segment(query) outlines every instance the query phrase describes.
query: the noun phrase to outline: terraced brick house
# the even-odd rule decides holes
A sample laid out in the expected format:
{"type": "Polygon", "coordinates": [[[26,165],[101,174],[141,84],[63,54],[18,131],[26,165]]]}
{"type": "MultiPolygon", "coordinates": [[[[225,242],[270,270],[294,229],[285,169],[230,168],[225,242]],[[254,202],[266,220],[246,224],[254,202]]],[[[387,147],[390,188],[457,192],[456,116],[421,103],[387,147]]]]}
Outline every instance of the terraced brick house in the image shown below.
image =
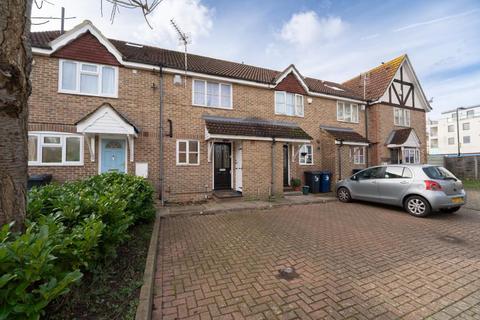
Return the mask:
{"type": "Polygon", "coordinates": [[[431,109],[406,54],[343,83],[337,83],[304,77],[293,64],[279,71],[190,54],[186,70],[184,53],[119,40],[107,39],[89,20],[62,34],[58,31],[35,32],[31,34],[34,61],[32,75],[33,92],[30,98],[29,133],[29,174],[49,173],[58,182],[76,179],[109,171],[116,171],[144,176],[150,180],[163,200],[171,202],[199,201],[210,197],[217,191],[226,190],[240,194],[247,198],[263,198],[282,194],[294,177],[303,179],[305,171],[330,170],[334,180],[350,176],[352,170],[383,163],[417,163],[426,161],[425,113],[431,109]]]}

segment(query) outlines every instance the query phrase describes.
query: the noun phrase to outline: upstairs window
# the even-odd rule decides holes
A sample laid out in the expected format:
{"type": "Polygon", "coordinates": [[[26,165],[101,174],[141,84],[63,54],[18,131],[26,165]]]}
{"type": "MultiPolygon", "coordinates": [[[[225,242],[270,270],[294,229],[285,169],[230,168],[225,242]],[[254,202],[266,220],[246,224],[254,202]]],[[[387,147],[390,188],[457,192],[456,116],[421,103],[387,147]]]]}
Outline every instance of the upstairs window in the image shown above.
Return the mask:
{"type": "Polygon", "coordinates": [[[448,128],[448,132],[455,132],[455,126],[453,125],[449,125],[448,128]]]}
{"type": "Polygon", "coordinates": [[[358,105],[359,104],[350,103],[341,101],[337,101],[337,121],[348,122],[357,123],[359,122],[358,105]]]}
{"type": "Polygon", "coordinates": [[[300,165],[312,165],[313,163],[313,152],[312,145],[308,144],[303,144],[299,151],[299,161],[300,165]]]}
{"type": "Polygon", "coordinates": [[[82,94],[88,95],[112,97],[116,97],[118,90],[118,83],[117,79],[118,75],[118,68],[110,66],[66,60],[60,60],[59,92],[65,93],[82,94]]]}
{"type": "Polygon", "coordinates": [[[466,131],[466,130],[470,130],[470,123],[468,122],[466,122],[462,124],[462,129],[466,131]]]}
{"type": "Polygon", "coordinates": [[[208,107],[219,108],[232,109],[232,88],[230,84],[220,83],[201,80],[193,80],[193,99],[192,103],[196,106],[203,106],[208,107]]]}
{"type": "Polygon", "coordinates": [[[473,118],[475,115],[475,110],[468,110],[466,114],[467,118],[473,118]]]}
{"type": "Polygon", "coordinates": [[[398,126],[402,126],[409,127],[410,125],[410,110],[405,109],[401,108],[394,108],[394,125],[398,126]]]}
{"type": "Polygon", "coordinates": [[[296,116],[303,117],[304,115],[304,99],[303,95],[295,94],[282,91],[275,91],[275,114],[292,116],[296,116]]]}
{"type": "Polygon", "coordinates": [[[28,134],[28,161],[29,165],[83,165],[83,137],[78,135],[57,133],[37,132],[33,132],[28,134]]]}

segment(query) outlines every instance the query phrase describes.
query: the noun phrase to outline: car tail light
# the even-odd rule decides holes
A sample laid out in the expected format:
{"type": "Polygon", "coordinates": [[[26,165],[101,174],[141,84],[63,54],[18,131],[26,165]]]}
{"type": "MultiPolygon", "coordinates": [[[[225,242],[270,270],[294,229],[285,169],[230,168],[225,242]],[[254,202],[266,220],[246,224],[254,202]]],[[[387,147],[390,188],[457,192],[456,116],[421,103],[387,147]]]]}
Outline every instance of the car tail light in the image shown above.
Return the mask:
{"type": "Polygon", "coordinates": [[[437,191],[441,191],[442,189],[441,185],[438,182],[430,180],[425,180],[426,190],[437,191]]]}

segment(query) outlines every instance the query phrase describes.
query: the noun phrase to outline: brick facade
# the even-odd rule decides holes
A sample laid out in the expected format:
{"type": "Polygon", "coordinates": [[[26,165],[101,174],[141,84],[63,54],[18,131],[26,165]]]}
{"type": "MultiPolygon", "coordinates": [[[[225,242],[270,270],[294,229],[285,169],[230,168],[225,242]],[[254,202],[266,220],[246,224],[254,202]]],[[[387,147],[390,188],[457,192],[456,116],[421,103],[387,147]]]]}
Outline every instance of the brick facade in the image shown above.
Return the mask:
{"type": "MultiPolygon", "coordinates": [[[[201,117],[208,115],[236,118],[254,118],[295,123],[312,137],[313,165],[299,165],[298,143],[245,140],[226,140],[232,143],[232,185],[235,186],[235,152],[241,145],[243,157],[243,197],[248,198],[266,198],[271,194],[281,196],[283,192],[283,145],[289,145],[290,178],[304,178],[304,172],[311,170],[331,170],[333,181],[350,175],[353,169],[362,168],[366,165],[354,165],[350,153],[350,146],[339,146],[335,144],[335,139],[320,129],[320,125],[344,128],[350,128],[365,137],[365,112],[369,112],[369,140],[374,144],[369,149],[369,165],[379,164],[389,158],[389,151],[383,143],[393,127],[393,106],[377,104],[369,106],[366,111],[359,108],[358,123],[341,122],[336,119],[337,99],[317,96],[304,96],[304,117],[280,115],[275,114],[275,90],[283,90],[294,93],[307,94],[292,72],[288,75],[274,88],[269,88],[236,83],[232,83],[233,109],[223,109],[192,106],[192,76],[185,79],[181,70],[182,84],[174,84],[174,73],[165,73],[163,78],[164,88],[164,173],[165,200],[174,202],[201,201],[211,196],[213,187],[213,167],[208,155],[208,143],[205,139],[205,120],[201,117]],[[200,144],[199,165],[176,165],[176,143],[179,139],[198,140],[200,144]],[[274,176],[272,186],[272,156],[273,154],[274,176]]],[[[159,120],[160,116],[159,73],[148,70],[119,66],[118,98],[110,98],[73,94],[58,93],[59,58],[35,55],[32,76],[33,90],[30,99],[29,131],[76,132],[75,123],[105,103],[109,103],[139,129],[139,135],[135,138],[134,157],[132,162],[128,151],[127,173],[135,174],[135,163],[148,163],[148,178],[159,192],[160,181],[159,120]]],[[[84,140],[84,164],[77,166],[29,166],[29,174],[52,173],[55,181],[62,182],[81,178],[99,173],[100,135],[95,136],[95,156],[92,162],[89,149],[84,140]]],[[[87,61],[114,64],[106,49],[93,48],[92,34],[87,33],[63,49],[57,52],[57,56],[83,58],[87,61]],[[91,59],[87,50],[96,50],[101,58],[91,59]]],[[[425,112],[411,110],[411,123],[422,143],[422,161],[426,158],[425,139],[425,112]]]]}

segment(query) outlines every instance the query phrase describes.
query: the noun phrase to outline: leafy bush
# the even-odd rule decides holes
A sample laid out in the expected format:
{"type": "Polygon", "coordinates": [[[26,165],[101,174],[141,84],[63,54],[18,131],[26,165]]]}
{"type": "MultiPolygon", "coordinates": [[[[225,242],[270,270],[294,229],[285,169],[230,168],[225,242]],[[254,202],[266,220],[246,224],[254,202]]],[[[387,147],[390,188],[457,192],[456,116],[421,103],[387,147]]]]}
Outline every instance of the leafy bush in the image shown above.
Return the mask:
{"type": "Polygon", "coordinates": [[[292,178],[291,180],[291,184],[292,188],[299,188],[301,184],[301,179],[297,178],[292,178]]]}
{"type": "Polygon", "coordinates": [[[69,287],[81,278],[81,270],[92,270],[115,254],[117,246],[129,238],[129,229],[133,224],[153,218],[155,213],[153,198],[153,189],[147,181],[142,178],[116,173],[108,173],[80,181],[66,183],[62,185],[51,185],[31,190],[28,196],[27,229],[24,234],[11,234],[8,226],[4,226],[0,234],[0,296],[0,320],[5,319],[12,315],[22,318],[38,318],[41,314],[41,310],[53,299],[67,292],[69,287]]]}

